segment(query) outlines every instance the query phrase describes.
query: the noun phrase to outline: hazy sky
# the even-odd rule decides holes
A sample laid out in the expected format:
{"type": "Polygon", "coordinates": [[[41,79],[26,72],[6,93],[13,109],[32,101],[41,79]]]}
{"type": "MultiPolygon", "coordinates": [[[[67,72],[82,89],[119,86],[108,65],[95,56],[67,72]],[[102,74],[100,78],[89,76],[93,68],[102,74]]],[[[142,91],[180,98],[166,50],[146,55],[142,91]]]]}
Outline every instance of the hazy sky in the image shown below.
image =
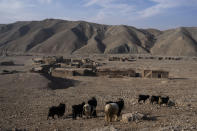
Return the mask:
{"type": "Polygon", "coordinates": [[[42,20],[48,18],[55,18],[69,20],[82,20],[86,21],[99,23],[104,24],[117,25],[121,24],[135,26],[139,28],[153,28],[164,29],[173,28],[181,26],[197,26],[197,0],[0,0],[0,23],[11,23],[17,21],[42,20]]]}

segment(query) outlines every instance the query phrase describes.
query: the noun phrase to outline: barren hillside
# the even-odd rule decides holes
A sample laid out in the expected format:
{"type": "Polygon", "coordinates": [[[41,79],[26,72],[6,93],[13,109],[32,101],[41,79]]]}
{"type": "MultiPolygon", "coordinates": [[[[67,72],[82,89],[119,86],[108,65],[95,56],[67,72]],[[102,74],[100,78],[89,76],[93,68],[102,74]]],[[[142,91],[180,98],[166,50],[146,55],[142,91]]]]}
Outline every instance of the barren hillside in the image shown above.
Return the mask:
{"type": "Polygon", "coordinates": [[[188,28],[182,27],[180,28],[165,31],[160,35],[157,38],[157,40],[154,46],[151,50],[152,53],[155,54],[163,55],[168,54],[166,55],[181,56],[179,55],[186,56],[197,56],[197,28],[188,28]]]}
{"type": "Polygon", "coordinates": [[[69,54],[91,54],[95,53],[99,54],[120,53],[142,54],[150,53],[160,55],[170,55],[197,56],[197,28],[193,27],[187,28],[186,27],[182,28],[173,29],[165,31],[161,31],[154,29],[138,29],[134,27],[122,25],[117,26],[103,25],[81,21],[77,21],[75,22],[63,20],[51,19],[47,19],[42,21],[18,22],[11,24],[4,24],[0,25],[0,52],[9,52],[26,53],[69,54]]]}

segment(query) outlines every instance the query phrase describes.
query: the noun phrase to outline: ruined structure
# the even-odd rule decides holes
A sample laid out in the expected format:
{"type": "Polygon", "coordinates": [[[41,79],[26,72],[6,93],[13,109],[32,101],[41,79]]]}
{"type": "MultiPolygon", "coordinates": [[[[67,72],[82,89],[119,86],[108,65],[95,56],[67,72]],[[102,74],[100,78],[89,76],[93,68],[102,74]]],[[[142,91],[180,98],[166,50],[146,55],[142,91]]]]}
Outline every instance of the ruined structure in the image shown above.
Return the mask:
{"type": "Polygon", "coordinates": [[[43,59],[44,58],[32,58],[33,62],[36,64],[44,64],[45,63],[43,59]]]}
{"type": "Polygon", "coordinates": [[[94,71],[90,69],[84,68],[56,68],[51,71],[51,75],[54,77],[58,77],[63,78],[74,76],[94,76],[96,75],[94,71]]]}
{"type": "Polygon", "coordinates": [[[134,70],[132,69],[113,69],[107,68],[105,69],[98,69],[97,72],[97,76],[107,76],[108,75],[113,77],[114,76],[122,76],[135,77],[135,75],[136,75],[134,70]]]}
{"type": "Polygon", "coordinates": [[[169,72],[160,70],[143,70],[142,73],[142,77],[147,78],[168,78],[169,76],[169,72]]]}
{"type": "Polygon", "coordinates": [[[120,61],[122,59],[119,57],[109,57],[109,59],[107,60],[112,61],[120,61]]]}
{"type": "MultiPolygon", "coordinates": [[[[88,58],[82,59],[75,59],[59,57],[53,57],[55,56],[51,57],[46,57],[34,59],[35,64],[36,63],[40,63],[39,67],[32,68],[32,72],[46,73],[52,76],[57,77],[64,78],[72,76],[108,76],[111,78],[115,78],[119,77],[120,78],[125,76],[128,77],[133,77],[152,78],[168,78],[169,76],[169,72],[161,70],[136,70],[129,68],[130,69],[125,69],[115,68],[117,69],[109,68],[101,68],[97,67],[102,65],[101,64],[92,60],[88,58]]],[[[115,61],[113,60],[125,61],[134,60],[134,58],[126,57],[110,57],[109,60],[115,61]]]]}
{"type": "Polygon", "coordinates": [[[121,62],[129,61],[130,62],[135,61],[137,60],[133,57],[109,57],[108,61],[123,61],[121,62]]]}

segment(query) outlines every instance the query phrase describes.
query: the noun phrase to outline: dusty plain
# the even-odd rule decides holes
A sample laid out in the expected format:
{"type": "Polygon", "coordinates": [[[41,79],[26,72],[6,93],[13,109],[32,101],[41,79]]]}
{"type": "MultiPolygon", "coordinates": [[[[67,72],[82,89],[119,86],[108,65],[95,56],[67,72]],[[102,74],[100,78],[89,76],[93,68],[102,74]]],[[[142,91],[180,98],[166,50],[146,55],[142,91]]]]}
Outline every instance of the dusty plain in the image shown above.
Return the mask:
{"type": "Polygon", "coordinates": [[[19,73],[0,75],[0,129],[1,131],[16,129],[27,130],[52,131],[56,130],[67,131],[111,130],[130,131],[146,131],[189,130],[197,131],[197,60],[188,57],[178,61],[172,60],[159,60],[141,59],[131,62],[109,62],[106,55],[92,55],[91,58],[98,62],[105,63],[107,67],[132,68],[136,70],[145,69],[162,69],[170,72],[170,79],[166,79],[125,77],[121,78],[97,77],[78,76],[69,78],[74,83],[70,86],[65,85],[65,88],[57,89],[53,90],[49,88],[49,84],[53,83],[53,86],[58,86],[58,82],[54,83],[42,75],[37,73],[33,73],[29,71],[33,66],[33,63],[31,59],[36,56],[14,56],[0,57],[0,62],[11,60],[20,65],[14,66],[0,66],[0,71],[7,70],[15,70],[20,71],[19,73]],[[119,98],[123,98],[125,102],[125,107],[121,114],[128,113],[137,112],[145,114],[149,116],[150,120],[143,120],[136,122],[125,123],[121,122],[121,116],[118,122],[105,123],[103,110],[105,102],[111,100],[116,101],[119,98]],[[79,104],[91,98],[93,96],[95,96],[98,102],[97,110],[98,114],[98,117],[89,119],[81,118],[74,120],[70,117],[71,111],[71,106],[75,104],[79,104]],[[175,106],[168,107],[164,105],[160,106],[155,104],[151,105],[148,100],[145,104],[137,104],[137,98],[139,94],[160,95],[165,95],[169,96],[171,101],[175,103],[175,106]],[[66,104],[66,114],[61,118],[47,120],[47,116],[49,107],[58,105],[61,101],[66,104]]]}

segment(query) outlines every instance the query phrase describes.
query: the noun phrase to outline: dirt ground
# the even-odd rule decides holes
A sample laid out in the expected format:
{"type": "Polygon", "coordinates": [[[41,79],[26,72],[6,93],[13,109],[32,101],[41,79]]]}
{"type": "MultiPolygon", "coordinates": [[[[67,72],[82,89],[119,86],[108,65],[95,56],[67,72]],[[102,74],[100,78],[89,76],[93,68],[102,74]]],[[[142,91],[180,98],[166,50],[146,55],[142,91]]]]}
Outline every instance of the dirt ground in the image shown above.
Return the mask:
{"type": "MultiPolygon", "coordinates": [[[[33,73],[29,72],[33,65],[31,60],[32,56],[11,56],[7,57],[0,57],[0,62],[11,60],[20,65],[14,66],[0,66],[0,71],[5,70],[16,70],[20,73],[0,75],[0,130],[10,130],[15,128],[20,129],[45,131],[63,130],[74,131],[105,130],[138,131],[166,131],[174,129],[175,130],[197,130],[197,61],[189,58],[177,61],[171,60],[139,60],[132,62],[107,62],[106,56],[99,56],[99,62],[108,63],[104,66],[112,67],[129,68],[133,68],[137,70],[143,69],[162,69],[170,72],[170,79],[157,79],[125,77],[123,78],[95,77],[85,77],[79,76],[70,78],[65,80],[65,84],[69,81],[73,83],[69,86],[65,85],[66,88],[58,88],[54,90],[50,89],[48,85],[58,86],[58,81],[52,81],[46,77],[37,73],[33,73]],[[152,119],[148,120],[143,120],[136,122],[124,123],[120,121],[116,122],[106,123],[104,120],[104,115],[103,110],[105,102],[110,100],[114,101],[119,98],[123,98],[125,102],[125,107],[121,114],[136,112],[142,113],[147,115],[152,119]],[[72,105],[82,103],[83,101],[87,102],[92,96],[95,96],[98,102],[97,110],[98,114],[98,117],[89,119],[81,118],[74,120],[70,117],[72,105]],[[137,98],[139,94],[158,95],[165,95],[169,96],[171,101],[175,103],[175,106],[169,107],[165,106],[153,105],[148,101],[144,104],[137,104],[137,98]],[[61,102],[66,104],[66,114],[61,118],[47,120],[48,111],[49,107],[58,105],[61,102]]],[[[97,60],[96,56],[94,59],[97,60]]]]}

